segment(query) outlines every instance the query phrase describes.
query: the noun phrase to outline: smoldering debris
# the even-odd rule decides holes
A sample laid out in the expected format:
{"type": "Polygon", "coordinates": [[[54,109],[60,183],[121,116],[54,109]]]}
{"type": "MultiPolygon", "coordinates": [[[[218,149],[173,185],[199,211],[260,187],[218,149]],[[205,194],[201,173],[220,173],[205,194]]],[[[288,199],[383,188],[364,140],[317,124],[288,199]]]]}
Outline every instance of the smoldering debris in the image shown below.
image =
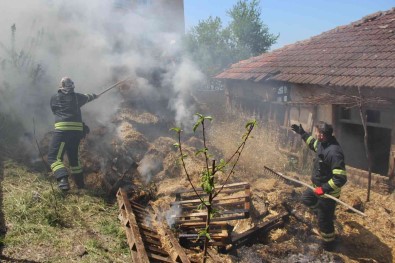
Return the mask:
{"type": "MultiPolygon", "coordinates": [[[[119,113],[124,101],[137,100],[143,101],[151,110],[141,115],[141,119],[133,119],[133,121],[145,124],[146,122],[155,123],[160,112],[170,113],[171,121],[179,125],[189,122],[195,110],[195,104],[190,98],[190,91],[201,82],[202,74],[191,61],[183,57],[180,39],[182,32],[175,28],[165,29],[166,21],[161,21],[161,16],[154,16],[147,6],[119,5],[119,1],[50,1],[40,0],[17,7],[15,1],[5,0],[0,3],[1,10],[7,10],[0,19],[1,30],[0,39],[1,46],[0,53],[1,62],[0,77],[3,81],[0,85],[0,109],[6,114],[11,114],[28,130],[25,124],[36,116],[38,134],[45,134],[52,126],[52,119],[50,109],[41,106],[47,105],[51,95],[56,93],[60,79],[64,76],[70,76],[76,84],[76,92],[87,93],[99,93],[106,87],[126,77],[131,77],[133,81],[106,94],[98,100],[83,107],[83,116],[88,117],[92,128],[102,125],[110,125],[110,116],[119,113]],[[161,103],[149,103],[155,101],[161,103]]],[[[174,9],[166,11],[166,6],[160,6],[163,13],[173,13],[174,9]]]]}

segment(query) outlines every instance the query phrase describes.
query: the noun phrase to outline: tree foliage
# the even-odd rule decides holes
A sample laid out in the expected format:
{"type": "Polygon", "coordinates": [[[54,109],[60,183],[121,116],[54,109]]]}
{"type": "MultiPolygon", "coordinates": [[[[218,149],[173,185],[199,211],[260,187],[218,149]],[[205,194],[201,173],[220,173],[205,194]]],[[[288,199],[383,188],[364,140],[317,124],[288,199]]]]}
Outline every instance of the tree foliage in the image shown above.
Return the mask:
{"type": "Polygon", "coordinates": [[[236,55],[243,59],[261,54],[268,51],[271,46],[275,43],[278,37],[270,33],[268,28],[261,20],[262,13],[259,7],[259,1],[255,0],[249,3],[246,1],[239,1],[232,9],[228,11],[228,15],[232,18],[229,28],[232,33],[231,37],[232,41],[235,45],[235,49],[237,50],[236,55]]]}
{"type": "Polygon", "coordinates": [[[209,77],[218,73],[231,64],[250,57],[259,55],[267,51],[276,41],[278,36],[271,34],[267,26],[261,20],[262,13],[259,7],[259,1],[253,0],[250,2],[247,0],[239,0],[227,13],[231,19],[229,25],[224,28],[220,17],[210,17],[201,21],[186,34],[185,41],[187,51],[198,64],[203,72],[209,77]]]}

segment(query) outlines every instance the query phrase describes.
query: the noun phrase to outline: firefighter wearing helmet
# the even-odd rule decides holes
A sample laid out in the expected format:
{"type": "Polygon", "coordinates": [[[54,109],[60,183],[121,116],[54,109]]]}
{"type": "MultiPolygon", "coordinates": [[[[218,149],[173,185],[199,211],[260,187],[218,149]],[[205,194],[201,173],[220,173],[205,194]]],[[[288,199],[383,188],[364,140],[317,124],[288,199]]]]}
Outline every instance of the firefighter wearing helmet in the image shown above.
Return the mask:
{"type": "Polygon", "coordinates": [[[315,211],[317,216],[319,230],[322,241],[323,249],[331,251],[335,248],[335,230],[333,221],[335,213],[336,202],[329,198],[325,197],[326,194],[339,198],[341,192],[341,188],[347,181],[347,176],[345,167],[345,163],[343,151],[336,139],[332,134],[333,130],[332,126],[320,120],[315,127],[315,138],[305,131],[301,125],[292,124],[291,128],[294,132],[298,133],[306,143],[310,149],[316,153],[311,178],[312,183],[315,188],[314,191],[309,188],[302,194],[302,203],[315,211]]]}
{"type": "Polygon", "coordinates": [[[78,152],[81,139],[85,137],[89,132],[89,128],[83,123],[80,108],[87,103],[97,98],[97,94],[83,94],[74,92],[74,82],[68,77],[61,78],[60,86],[57,93],[51,97],[50,104],[51,109],[55,117],[55,125],[53,135],[48,154],[48,161],[56,179],[57,179],[59,189],[66,191],[70,189],[68,178],[69,174],[63,162],[63,157],[65,153],[67,154],[72,178],[78,188],[85,188],[82,168],[79,160],[79,156],[78,152]]]}

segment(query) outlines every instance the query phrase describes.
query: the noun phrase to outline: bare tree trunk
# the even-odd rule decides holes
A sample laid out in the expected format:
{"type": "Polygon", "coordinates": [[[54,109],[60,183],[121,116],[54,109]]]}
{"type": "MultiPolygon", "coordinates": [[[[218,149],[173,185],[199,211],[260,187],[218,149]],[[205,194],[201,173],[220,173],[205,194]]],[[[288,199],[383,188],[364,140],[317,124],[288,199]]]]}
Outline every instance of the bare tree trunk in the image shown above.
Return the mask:
{"type": "Polygon", "coordinates": [[[364,131],[364,144],[366,156],[368,163],[368,182],[367,197],[366,202],[369,202],[370,200],[371,180],[371,155],[368,146],[368,139],[367,122],[366,113],[365,115],[363,114],[362,103],[363,100],[360,88],[358,86],[358,89],[360,97],[359,111],[364,131]]]}

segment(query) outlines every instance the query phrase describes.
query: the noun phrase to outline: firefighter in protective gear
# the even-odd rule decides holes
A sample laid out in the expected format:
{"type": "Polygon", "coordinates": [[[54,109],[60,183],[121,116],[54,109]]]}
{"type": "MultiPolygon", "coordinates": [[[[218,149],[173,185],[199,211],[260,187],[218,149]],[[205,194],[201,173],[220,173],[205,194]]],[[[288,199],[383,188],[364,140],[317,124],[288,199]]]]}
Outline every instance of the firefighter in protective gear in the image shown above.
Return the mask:
{"type": "Polygon", "coordinates": [[[330,198],[326,198],[323,194],[328,194],[333,196],[339,198],[341,192],[341,188],[347,181],[347,177],[345,167],[345,163],[343,151],[336,139],[332,134],[333,130],[332,126],[324,122],[320,121],[315,127],[315,134],[316,138],[314,138],[303,129],[302,125],[292,125],[291,129],[300,135],[310,149],[316,152],[311,179],[315,190],[307,189],[302,196],[302,202],[307,206],[311,208],[316,212],[320,234],[323,242],[323,248],[329,251],[334,249],[335,241],[335,231],[333,222],[335,214],[336,202],[330,198]]]}
{"type": "Polygon", "coordinates": [[[55,117],[55,128],[49,149],[48,156],[48,161],[56,179],[58,182],[58,186],[61,190],[66,191],[70,188],[68,180],[68,172],[63,163],[63,158],[65,152],[68,158],[72,177],[75,183],[78,188],[84,188],[84,184],[83,173],[78,154],[80,141],[89,132],[89,128],[82,122],[81,112],[80,107],[97,98],[98,96],[94,94],[83,94],[74,92],[74,82],[68,77],[61,78],[61,85],[56,94],[51,97],[50,103],[51,109],[55,117]]]}

